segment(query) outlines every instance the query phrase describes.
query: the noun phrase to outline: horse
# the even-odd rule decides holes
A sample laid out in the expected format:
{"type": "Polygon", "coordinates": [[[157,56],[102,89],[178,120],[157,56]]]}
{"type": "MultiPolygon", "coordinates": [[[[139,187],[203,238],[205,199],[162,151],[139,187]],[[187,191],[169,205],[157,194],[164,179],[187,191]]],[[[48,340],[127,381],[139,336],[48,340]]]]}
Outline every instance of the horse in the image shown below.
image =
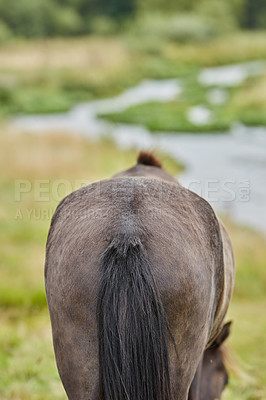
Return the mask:
{"type": "Polygon", "coordinates": [[[205,350],[200,364],[194,377],[190,387],[188,399],[191,400],[211,400],[220,399],[223,391],[228,382],[228,374],[225,366],[224,359],[227,355],[227,349],[223,344],[229,335],[231,322],[227,322],[223,327],[221,332],[209,348],[205,350]]]}
{"type": "Polygon", "coordinates": [[[208,202],[183,186],[163,169],[159,160],[152,153],[140,152],[136,165],[105,180],[93,183],[70,194],[61,201],[53,215],[47,240],[45,266],[45,287],[52,328],[53,342],[58,371],[69,400],[213,400],[220,397],[228,379],[223,360],[221,346],[229,334],[230,324],[223,325],[234,286],[234,259],[232,247],[228,233],[208,202]]]}

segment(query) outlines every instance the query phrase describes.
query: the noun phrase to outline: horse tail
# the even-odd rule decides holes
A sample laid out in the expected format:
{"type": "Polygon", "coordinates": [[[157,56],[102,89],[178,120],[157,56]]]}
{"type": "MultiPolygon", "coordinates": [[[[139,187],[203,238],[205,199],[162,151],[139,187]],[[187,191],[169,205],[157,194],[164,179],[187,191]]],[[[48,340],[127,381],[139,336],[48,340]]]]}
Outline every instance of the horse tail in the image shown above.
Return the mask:
{"type": "Polygon", "coordinates": [[[101,257],[101,272],[97,310],[99,342],[100,377],[103,399],[108,400],[171,400],[171,395],[167,338],[169,334],[168,323],[152,273],[146,252],[139,238],[135,236],[128,237],[124,235],[113,239],[101,257]]]}

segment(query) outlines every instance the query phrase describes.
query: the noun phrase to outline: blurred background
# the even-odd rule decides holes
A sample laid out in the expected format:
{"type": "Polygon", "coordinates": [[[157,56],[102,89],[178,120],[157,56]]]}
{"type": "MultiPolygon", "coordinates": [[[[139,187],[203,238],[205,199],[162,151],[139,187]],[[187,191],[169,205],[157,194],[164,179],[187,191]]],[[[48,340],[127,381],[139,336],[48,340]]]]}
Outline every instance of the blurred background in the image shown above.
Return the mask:
{"type": "Polygon", "coordinates": [[[0,0],[0,194],[0,398],[4,400],[23,400],[66,399],[57,372],[53,353],[50,327],[44,289],[43,272],[45,243],[52,214],[61,198],[82,185],[107,177],[134,164],[139,149],[153,149],[162,160],[166,170],[177,177],[183,184],[206,198],[224,220],[232,238],[237,264],[235,290],[228,317],[234,321],[229,342],[228,362],[230,371],[230,382],[224,393],[224,400],[266,400],[266,319],[266,238],[266,2],[262,0],[144,0],[0,0]]]}

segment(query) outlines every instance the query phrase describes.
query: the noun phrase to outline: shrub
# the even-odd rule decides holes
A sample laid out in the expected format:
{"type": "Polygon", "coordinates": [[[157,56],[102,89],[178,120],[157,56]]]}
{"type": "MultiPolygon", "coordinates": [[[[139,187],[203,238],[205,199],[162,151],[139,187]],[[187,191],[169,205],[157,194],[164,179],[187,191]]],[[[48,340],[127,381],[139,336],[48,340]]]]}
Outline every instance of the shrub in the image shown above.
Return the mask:
{"type": "Polygon", "coordinates": [[[92,33],[100,35],[105,36],[111,35],[116,33],[118,29],[118,27],[115,21],[109,17],[103,16],[98,16],[93,19],[90,23],[90,29],[92,33]]]}
{"type": "Polygon", "coordinates": [[[214,37],[218,35],[218,31],[214,23],[204,17],[200,17],[193,14],[185,14],[174,18],[173,18],[169,25],[169,29],[168,34],[169,39],[178,42],[186,43],[187,42],[203,42],[214,37]]]}
{"type": "Polygon", "coordinates": [[[206,19],[205,17],[196,15],[191,13],[183,14],[179,14],[172,16],[167,16],[156,13],[139,16],[139,18],[131,24],[131,34],[137,37],[141,36],[142,39],[152,38],[155,41],[171,41],[183,43],[190,42],[202,42],[215,36],[219,33],[215,25],[211,19],[206,19]]]}
{"type": "Polygon", "coordinates": [[[55,34],[66,36],[65,35],[71,36],[69,35],[75,35],[81,32],[83,28],[83,23],[82,19],[79,15],[73,8],[69,7],[64,7],[66,8],[61,8],[60,11],[56,12],[53,19],[54,28],[55,34]]]}
{"type": "Polygon", "coordinates": [[[12,94],[12,90],[7,86],[3,85],[2,86],[0,82],[0,104],[6,104],[12,102],[13,98],[12,94]]]}
{"type": "Polygon", "coordinates": [[[197,14],[208,19],[213,25],[215,25],[217,31],[221,33],[225,33],[232,30],[236,28],[238,24],[237,20],[236,11],[233,6],[233,4],[226,1],[216,0],[204,0],[199,2],[195,10],[197,14]]]}
{"type": "Polygon", "coordinates": [[[2,18],[8,26],[14,33],[14,34],[28,37],[35,36],[41,36],[45,34],[51,33],[50,24],[53,17],[52,3],[49,0],[45,2],[44,0],[22,0],[18,1],[14,0],[8,0],[8,8],[5,0],[0,0],[0,14],[2,18]]]}
{"type": "Polygon", "coordinates": [[[15,35],[27,37],[39,37],[59,35],[70,35],[78,33],[82,30],[82,19],[75,10],[76,9],[66,6],[61,8],[54,0],[8,0],[8,8],[5,0],[0,0],[0,14],[2,19],[9,28],[15,35]]]}
{"type": "Polygon", "coordinates": [[[8,27],[7,24],[0,20],[0,45],[6,42],[10,39],[12,35],[11,31],[8,27]]]}

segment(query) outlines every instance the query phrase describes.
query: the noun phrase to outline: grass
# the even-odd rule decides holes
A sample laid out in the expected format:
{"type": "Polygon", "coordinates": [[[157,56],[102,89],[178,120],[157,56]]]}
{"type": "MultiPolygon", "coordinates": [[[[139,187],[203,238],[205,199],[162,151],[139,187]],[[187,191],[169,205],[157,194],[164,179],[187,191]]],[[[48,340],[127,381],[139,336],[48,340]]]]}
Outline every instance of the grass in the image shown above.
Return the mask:
{"type": "Polygon", "coordinates": [[[160,104],[161,103],[150,103],[143,105],[132,107],[120,113],[104,114],[100,115],[100,117],[111,121],[117,123],[134,124],[146,126],[150,130],[154,132],[168,132],[183,133],[187,132],[204,133],[211,133],[225,131],[230,128],[230,123],[234,121],[229,118],[223,116],[207,124],[199,125],[193,124],[187,117],[188,110],[192,104],[188,105],[180,101],[172,101],[172,102],[160,104]]]}
{"type": "MultiPolygon", "coordinates": [[[[79,186],[81,181],[90,182],[107,177],[134,164],[136,157],[136,150],[122,152],[107,140],[100,142],[89,142],[77,135],[53,134],[34,135],[26,134],[14,134],[2,126],[0,140],[2,155],[0,162],[0,188],[2,196],[0,207],[0,338],[0,398],[4,400],[46,400],[50,399],[61,400],[66,398],[56,369],[52,346],[50,326],[44,291],[43,272],[45,242],[51,215],[60,197],[79,186]],[[15,197],[19,198],[15,182],[19,180],[26,180],[32,187],[27,193],[21,194],[20,200],[14,201],[15,197]],[[42,193],[48,200],[37,198],[40,183],[48,193],[42,193]],[[66,183],[57,194],[58,181],[66,183]]],[[[264,237],[247,228],[237,227],[227,222],[235,250],[237,265],[236,287],[229,315],[234,320],[229,345],[237,356],[237,366],[243,371],[239,374],[232,370],[230,384],[224,395],[224,400],[264,400],[266,395],[265,389],[266,385],[264,372],[266,368],[265,337],[266,327],[264,317],[266,302],[265,288],[266,284],[266,241],[264,237]]],[[[180,166],[163,155],[164,164],[170,173],[177,174],[180,170],[180,166]]]]}
{"type": "Polygon", "coordinates": [[[266,252],[266,238],[245,227],[235,227],[228,220],[226,224],[230,233],[234,249],[236,261],[236,279],[233,300],[229,310],[228,319],[233,319],[232,334],[229,339],[229,357],[233,360],[230,385],[226,390],[224,400],[238,399],[263,400],[266,396],[266,382],[265,378],[266,361],[265,333],[266,321],[263,317],[266,304],[266,295],[265,291],[266,283],[266,272],[265,268],[266,252]]]}
{"type": "Polygon", "coordinates": [[[107,96],[119,92],[138,78],[131,78],[128,66],[132,60],[128,50],[121,39],[112,38],[108,39],[94,38],[82,38],[78,39],[65,39],[17,41],[0,48],[0,115],[6,115],[14,113],[35,113],[58,112],[68,109],[77,102],[88,100],[97,97],[107,96]]]}
{"type": "MultiPolygon", "coordinates": [[[[205,43],[189,44],[180,44],[169,41],[157,41],[147,46],[146,39],[128,35],[117,37],[88,37],[72,39],[35,40],[29,41],[18,40],[0,47],[0,117],[20,113],[47,113],[65,111],[78,102],[87,101],[95,98],[111,96],[120,93],[126,88],[146,78],[160,79],[178,77],[184,79],[188,87],[187,94],[188,98],[182,100],[182,104],[177,103],[166,105],[159,114],[164,122],[153,120],[151,115],[158,110],[148,105],[143,105],[141,109],[133,109],[118,118],[134,122],[138,113],[141,121],[154,130],[166,128],[173,131],[179,128],[183,130],[193,130],[193,126],[189,125],[185,117],[185,109],[194,102],[196,98],[204,98],[205,92],[196,82],[195,78],[200,68],[266,58],[265,42],[266,32],[246,33],[242,32],[214,39],[205,43]]],[[[237,110],[239,103],[237,95],[221,117],[218,109],[216,126],[210,126],[209,129],[217,128],[222,129],[231,121],[230,110],[232,103],[237,110]]],[[[243,112],[250,123],[266,121],[255,107],[246,104],[245,110],[250,107],[250,114],[243,112]]],[[[256,91],[263,92],[254,80],[254,97],[256,91]]]]}
{"type": "Polygon", "coordinates": [[[199,84],[196,74],[191,71],[191,75],[183,77],[183,91],[177,100],[164,103],[152,102],[131,107],[119,113],[102,114],[100,117],[118,123],[145,125],[150,130],[156,132],[180,132],[211,133],[224,131],[228,131],[235,122],[240,122],[249,126],[266,125],[266,99],[265,95],[266,91],[266,74],[256,77],[250,78],[238,87],[225,89],[228,98],[224,104],[220,105],[213,105],[208,99],[208,94],[212,87],[204,87],[199,84]],[[188,113],[190,108],[197,105],[201,105],[209,109],[213,115],[208,123],[200,125],[191,122],[188,117],[188,113]]]}
{"type": "Polygon", "coordinates": [[[66,398],[64,391],[58,377],[52,347],[51,334],[48,319],[48,313],[46,310],[30,313],[15,309],[10,309],[1,316],[1,325],[0,338],[1,342],[0,361],[1,374],[0,391],[1,399],[6,400],[16,399],[27,400],[43,400],[51,398],[60,400],[66,398]]]}

